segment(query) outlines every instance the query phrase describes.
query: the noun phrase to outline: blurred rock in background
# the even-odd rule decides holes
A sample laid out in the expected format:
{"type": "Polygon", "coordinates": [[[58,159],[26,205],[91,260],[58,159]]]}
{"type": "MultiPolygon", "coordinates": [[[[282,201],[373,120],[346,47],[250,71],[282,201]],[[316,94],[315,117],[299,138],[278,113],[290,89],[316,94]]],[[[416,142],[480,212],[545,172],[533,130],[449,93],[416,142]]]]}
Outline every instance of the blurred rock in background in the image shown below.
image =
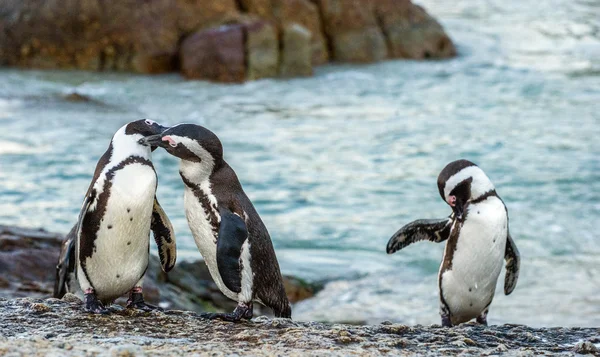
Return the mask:
{"type": "Polygon", "coordinates": [[[424,59],[453,57],[456,52],[454,45],[439,23],[421,7],[408,0],[150,0],[143,1],[125,0],[112,2],[101,0],[3,0],[0,9],[0,64],[25,68],[57,69],[77,69],[99,71],[129,71],[148,74],[180,71],[187,78],[226,82],[238,82],[266,77],[311,75],[312,67],[329,61],[366,63],[392,58],[424,59]]]}

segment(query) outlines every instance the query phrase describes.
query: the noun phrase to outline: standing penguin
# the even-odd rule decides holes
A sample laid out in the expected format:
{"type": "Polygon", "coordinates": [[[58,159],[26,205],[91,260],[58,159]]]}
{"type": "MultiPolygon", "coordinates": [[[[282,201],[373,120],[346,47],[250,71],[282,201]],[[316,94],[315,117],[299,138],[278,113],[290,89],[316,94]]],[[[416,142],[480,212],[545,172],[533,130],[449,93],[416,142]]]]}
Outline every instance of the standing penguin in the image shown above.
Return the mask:
{"type": "Polygon", "coordinates": [[[487,314],[495,292],[496,285],[504,260],[506,260],[506,273],[504,285],[504,291],[507,296],[515,289],[519,273],[520,257],[517,248],[509,233],[507,208],[497,194],[494,186],[484,172],[472,162],[465,160],[458,160],[448,164],[439,175],[437,183],[440,195],[452,208],[453,212],[448,219],[417,220],[403,227],[392,236],[387,245],[387,253],[391,254],[417,241],[426,240],[439,243],[448,240],[441,265],[438,278],[440,293],[440,310],[442,325],[447,327],[469,321],[474,318],[481,324],[487,325],[487,314]]]}
{"type": "Polygon", "coordinates": [[[166,128],[150,120],[138,120],[125,125],[115,133],[107,150],[98,162],[92,181],[86,194],[77,224],[68,234],[62,247],[57,268],[54,296],[60,299],[70,288],[71,275],[75,269],[78,282],[85,295],[85,308],[88,312],[105,314],[109,311],[103,306],[129,291],[128,307],[148,311],[156,308],[144,302],[142,291],[142,283],[149,261],[149,234],[152,229],[158,248],[162,269],[166,272],[173,268],[176,258],[176,245],[172,225],[155,197],[157,178],[151,159],[152,147],[141,140],[145,136],[158,134],[166,128]]]}
{"type": "Polygon", "coordinates": [[[291,318],[291,309],[284,287],[280,270],[268,231],[242,187],[233,169],[224,161],[222,144],[216,135],[204,127],[191,124],[181,124],[168,129],[161,134],[143,139],[149,144],[163,147],[171,154],[180,158],[180,174],[185,185],[184,202],[187,220],[197,246],[217,286],[227,297],[239,303],[232,313],[210,314],[208,318],[218,318],[230,321],[253,318],[253,300],[273,309],[275,316],[291,318]]]}

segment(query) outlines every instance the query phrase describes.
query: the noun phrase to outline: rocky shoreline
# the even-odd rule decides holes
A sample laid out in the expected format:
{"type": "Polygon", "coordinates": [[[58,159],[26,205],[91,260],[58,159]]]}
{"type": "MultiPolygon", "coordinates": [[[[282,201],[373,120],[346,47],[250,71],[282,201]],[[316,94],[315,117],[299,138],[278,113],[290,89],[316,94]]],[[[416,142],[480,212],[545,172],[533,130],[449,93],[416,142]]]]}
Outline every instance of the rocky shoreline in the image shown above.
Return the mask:
{"type": "Polygon", "coordinates": [[[0,299],[0,356],[17,356],[57,355],[62,356],[140,356],[144,355],[171,356],[187,355],[318,356],[328,355],[337,356],[359,355],[378,356],[456,355],[475,356],[512,355],[516,356],[551,355],[599,354],[600,329],[584,328],[546,328],[536,329],[518,325],[484,327],[477,325],[465,325],[449,329],[438,326],[408,326],[384,322],[380,325],[368,326],[335,325],[259,317],[248,322],[236,323],[208,320],[190,311],[175,311],[143,313],[120,308],[107,317],[84,313],[81,302],[66,295],[66,299],[0,299]]]}
{"type": "Polygon", "coordinates": [[[96,0],[5,0],[0,8],[0,65],[47,69],[78,69],[98,71],[128,71],[142,73],[159,73],[179,71],[187,78],[227,82],[237,82],[269,77],[307,76],[312,74],[313,67],[329,62],[369,63],[391,58],[425,59],[453,57],[456,53],[455,46],[440,24],[421,7],[407,0],[145,0],[100,1],[96,0]]]}
{"type": "MultiPolygon", "coordinates": [[[[211,354],[215,356],[228,355],[286,356],[359,355],[387,356],[408,355],[460,355],[487,356],[504,354],[520,356],[542,354],[551,355],[600,354],[600,328],[532,328],[520,325],[484,326],[469,324],[449,329],[438,326],[408,326],[386,322],[371,326],[292,321],[287,319],[268,319],[256,305],[255,319],[237,324],[203,319],[201,313],[205,311],[230,311],[235,305],[222,295],[210,278],[205,265],[201,261],[180,263],[168,275],[161,272],[157,258],[153,257],[144,287],[147,300],[162,307],[167,311],[146,313],[126,309],[116,304],[111,307],[113,313],[107,316],[85,314],[80,298],[68,293],[62,300],[50,298],[54,276],[54,270],[62,235],[39,230],[0,225],[0,356],[58,355],[63,356],[118,356],[211,354]]],[[[310,297],[320,288],[292,277],[285,277],[286,290],[292,303],[310,297]]]]}

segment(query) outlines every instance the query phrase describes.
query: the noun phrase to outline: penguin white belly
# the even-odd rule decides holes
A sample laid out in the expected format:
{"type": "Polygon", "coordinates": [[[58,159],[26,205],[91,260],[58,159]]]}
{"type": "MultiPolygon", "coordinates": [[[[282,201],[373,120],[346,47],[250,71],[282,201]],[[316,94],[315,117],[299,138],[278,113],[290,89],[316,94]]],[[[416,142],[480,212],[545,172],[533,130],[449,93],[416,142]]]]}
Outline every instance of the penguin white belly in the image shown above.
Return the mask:
{"type": "Polygon", "coordinates": [[[467,218],[461,228],[455,251],[453,256],[451,268],[443,273],[441,277],[441,293],[450,311],[452,323],[456,324],[468,321],[480,315],[491,302],[493,298],[497,281],[503,265],[507,234],[507,217],[505,208],[502,202],[496,197],[491,197],[483,202],[469,206],[467,218]]]}
{"type": "MultiPolygon", "coordinates": [[[[184,193],[184,205],[189,226],[197,246],[206,264],[213,279],[220,290],[229,298],[239,302],[238,294],[227,288],[222,279],[217,264],[217,259],[216,240],[212,226],[203,206],[192,190],[186,186],[184,193]]],[[[207,186],[203,191],[208,197],[211,202],[216,202],[216,199],[211,193],[207,186]]]]}
{"type": "Polygon", "coordinates": [[[134,287],[147,269],[149,254],[149,238],[152,213],[156,187],[156,175],[152,167],[134,162],[115,172],[104,215],[94,243],[95,249],[91,257],[87,258],[86,265],[86,271],[99,299],[104,300],[111,300],[124,294],[134,287]]]}

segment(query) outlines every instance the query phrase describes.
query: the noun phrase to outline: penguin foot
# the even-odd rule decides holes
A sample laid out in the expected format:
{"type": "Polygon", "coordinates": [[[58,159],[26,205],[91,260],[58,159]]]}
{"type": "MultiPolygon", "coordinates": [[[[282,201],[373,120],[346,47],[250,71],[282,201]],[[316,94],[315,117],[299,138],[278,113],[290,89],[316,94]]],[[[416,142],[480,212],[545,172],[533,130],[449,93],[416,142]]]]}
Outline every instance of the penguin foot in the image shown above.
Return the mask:
{"type": "Polygon", "coordinates": [[[143,294],[140,292],[134,292],[132,291],[129,296],[126,307],[135,309],[147,312],[152,311],[163,311],[163,309],[159,307],[146,303],[143,298],[143,294]]]}
{"type": "Polygon", "coordinates": [[[451,320],[449,315],[445,314],[444,314],[442,315],[441,316],[441,323],[443,327],[452,327],[452,325],[451,320]]]}
{"type": "Polygon", "coordinates": [[[95,294],[96,293],[90,292],[92,293],[86,293],[85,296],[85,309],[88,313],[99,314],[105,315],[110,313],[110,311],[104,307],[104,306],[98,299],[95,294]]]}
{"type": "Polygon", "coordinates": [[[201,316],[205,318],[212,319],[210,320],[219,319],[225,321],[234,322],[238,322],[243,319],[250,320],[253,315],[253,307],[252,303],[247,304],[245,303],[239,303],[236,307],[232,313],[212,313],[202,314],[201,316]]]}

